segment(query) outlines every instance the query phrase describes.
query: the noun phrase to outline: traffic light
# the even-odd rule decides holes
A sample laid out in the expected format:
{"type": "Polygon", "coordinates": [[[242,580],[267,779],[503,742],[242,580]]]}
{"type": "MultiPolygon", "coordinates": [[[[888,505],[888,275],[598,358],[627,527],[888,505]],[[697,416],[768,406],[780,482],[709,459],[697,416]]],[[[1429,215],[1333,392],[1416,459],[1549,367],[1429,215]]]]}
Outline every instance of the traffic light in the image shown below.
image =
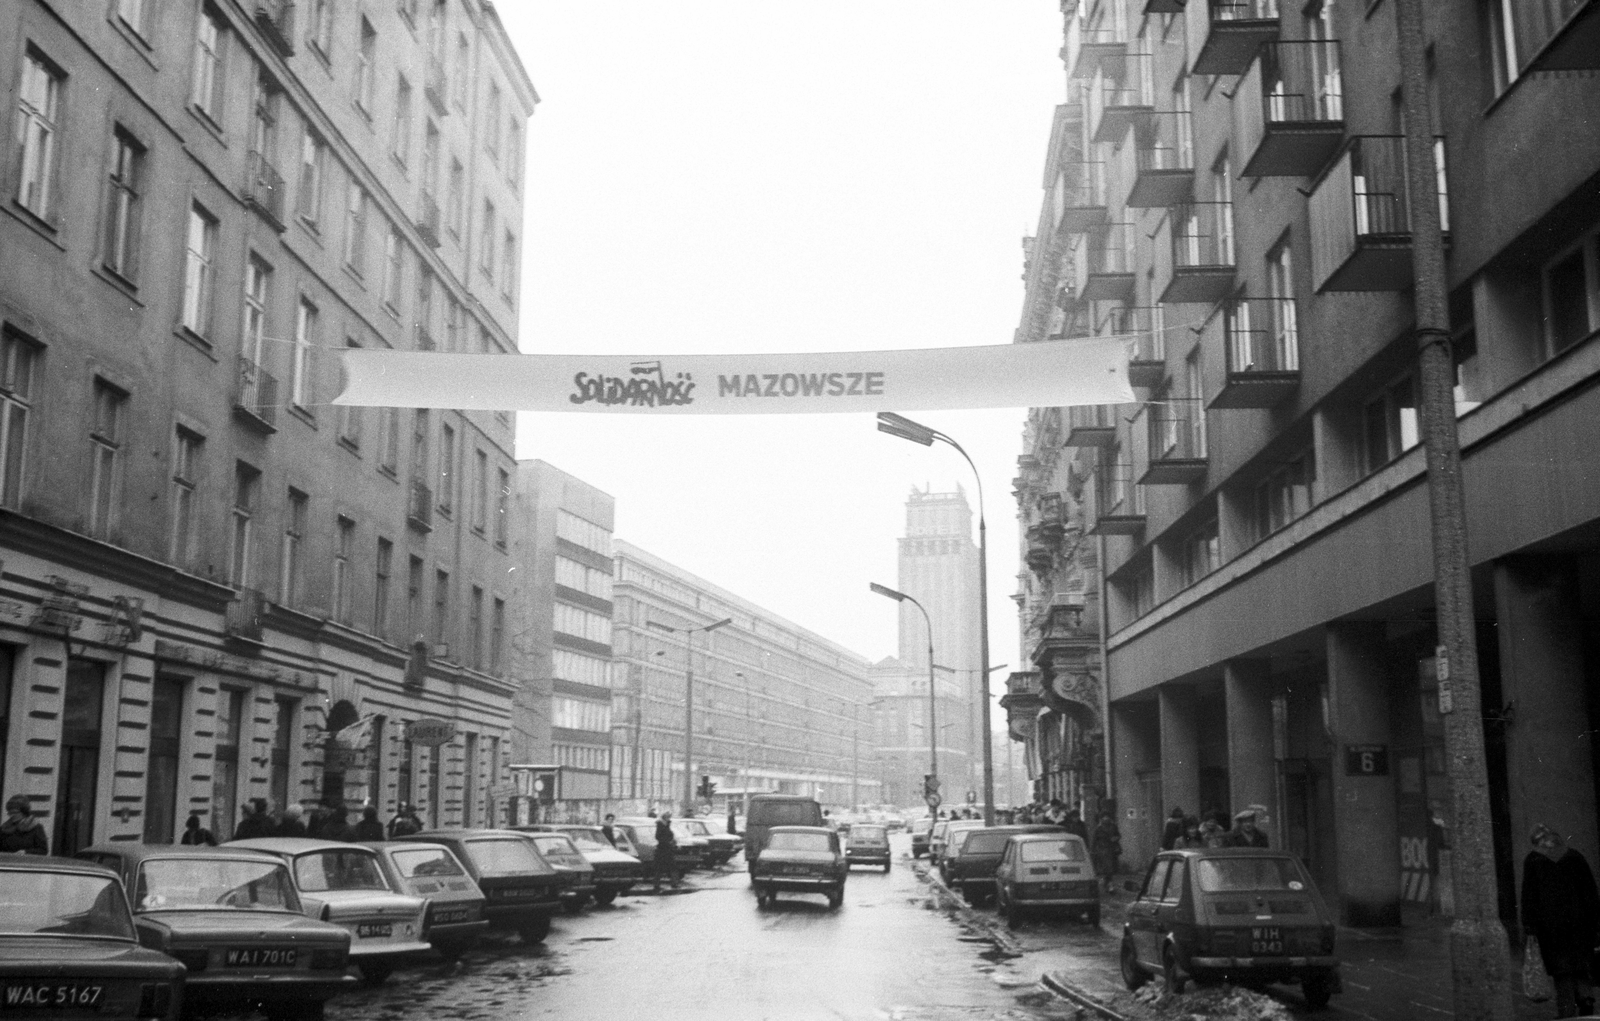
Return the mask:
{"type": "Polygon", "coordinates": [[[702,800],[709,801],[713,799],[716,789],[716,785],[708,775],[702,775],[701,781],[698,790],[698,795],[702,800]]]}

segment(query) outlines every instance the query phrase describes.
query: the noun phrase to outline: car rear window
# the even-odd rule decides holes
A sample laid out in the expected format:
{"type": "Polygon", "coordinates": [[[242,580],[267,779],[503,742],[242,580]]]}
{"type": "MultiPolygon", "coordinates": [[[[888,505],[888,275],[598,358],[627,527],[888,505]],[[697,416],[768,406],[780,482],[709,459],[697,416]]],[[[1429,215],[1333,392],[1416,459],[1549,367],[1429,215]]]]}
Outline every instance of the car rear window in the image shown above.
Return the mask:
{"type": "Polygon", "coordinates": [[[217,857],[146,860],[140,867],[135,885],[134,906],[136,911],[211,909],[275,909],[297,912],[301,909],[285,865],[275,862],[270,863],[217,857]]]}
{"type": "Polygon", "coordinates": [[[468,840],[465,845],[466,851],[481,874],[488,876],[498,876],[522,874],[547,874],[553,871],[539,856],[528,842],[520,838],[468,840]]]}
{"type": "Polygon", "coordinates": [[[1012,834],[974,832],[966,841],[962,849],[962,854],[999,854],[1003,849],[1005,844],[1012,834]]]}
{"type": "Polygon", "coordinates": [[[1224,892],[1288,890],[1299,891],[1305,888],[1304,881],[1293,861],[1286,858],[1252,858],[1204,858],[1196,863],[1196,876],[1202,893],[1224,892]]]}
{"type": "Polygon", "coordinates": [[[134,939],[133,923],[119,881],[105,877],[79,874],[14,870],[0,870],[0,934],[37,934],[103,937],[130,940],[134,939]]]}
{"type": "Polygon", "coordinates": [[[832,849],[831,835],[823,833],[791,833],[773,833],[768,844],[768,850],[827,851],[832,849]]]}
{"type": "Polygon", "coordinates": [[[860,841],[875,840],[882,840],[886,838],[886,828],[878,825],[854,825],[850,831],[850,839],[860,841]]]}
{"type": "Polygon", "coordinates": [[[747,825],[768,826],[801,825],[821,825],[821,809],[815,802],[804,801],[800,802],[755,802],[751,807],[747,825]]]}
{"type": "Polygon", "coordinates": [[[445,848],[418,848],[414,849],[397,849],[391,852],[391,857],[401,876],[408,879],[422,877],[447,876],[459,876],[465,873],[454,856],[445,848]]]}
{"type": "Polygon", "coordinates": [[[608,842],[599,830],[583,829],[571,829],[563,831],[579,849],[598,849],[603,850],[612,849],[612,845],[608,842]]]}
{"type": "Polygon", "coordinates": [[[389,890],[374,853],[354,850],[330,850],[307,853],[294,858],[294,870],[296,882],[302,891],[312,892],[367,890],[389,890]]]}
{"type": "Polygon", "coordinates": [[[550,833],[532,836],[531,838],[538,850],[552,860],[580,864],[584,861],[571,840],[565,834],[550,833]]]}
{"type": "Polygon", "coordinates": [[[1063,861],[1080,862],[1088,859],[1082,841],[1072,838],[1031,840],[1020,843],[1021,860],[1027,862],[1050,862],[1063,861]]]}

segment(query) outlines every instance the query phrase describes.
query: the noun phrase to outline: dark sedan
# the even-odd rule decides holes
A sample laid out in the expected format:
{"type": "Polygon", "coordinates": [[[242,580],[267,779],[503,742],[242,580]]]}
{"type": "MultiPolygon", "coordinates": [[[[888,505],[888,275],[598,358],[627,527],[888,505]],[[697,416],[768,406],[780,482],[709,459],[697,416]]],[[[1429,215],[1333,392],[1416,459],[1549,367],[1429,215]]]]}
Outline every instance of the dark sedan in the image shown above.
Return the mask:
{"type": "Polygon", "coordinates": [[[631,846],[622,835],[617,835],[621,847],[609,843],[598,826],[554,824],[529,828],[565,833],[594,870],[594,899],[597,904],[610,905],[618,895],[626,893],[645,878],[644,866],[638,858],[623,849],[631,846]]]}
{"type": "Polygon", "coordinates": [[[238,849],[106,842],[78,853],[79,858],[106,866],[119,875],[130,892],[138,942],[180,960],[187,969],[184,998],[188,1006],[209,1009],[253,1008],[282,1021],[321,1018],[326,999],[357,984],[348,973],[351,933],[339,926],[305,916],[286,864],[276,857],[238,849]]]}
{"type": "Polygon", "coordinates": [[[995,875],[1007,842],[1012,836],[1033,833],[1053,833],[1059,835],[1063,832],[1059,827],[1036,825],[1011,825],[959,831],[949,844],[940,866],[941,873],[950,889],[960,892],[971,904],[987,903],[996,896],[995,875]]]}
{"type": "Polygon", "coordinates": [[[555,869],[566,874],[570,882],[561,895],[563,907],[568,914],[577,914],[594,895],[596,888],[596,870],[565,833],[545,831],[530,831],[514,827],[533,843],[542,858],[555,869]]]}
{"type": "Polygon", "coordinates": [[[859,823],[851,827],[846,840],[846,855],[848,864],[880,865],[885,873],[891,870],[890,848],[887,828],[881,824],[859,823]]]}
{"type": "Polygon", "coordinates": [[[448,847],[466,867],[486,898],[484,913],[492,928],[515,930],[526,943],[542,942],[549,932],[552,915],[562,909],[561,895],[569,885],[569,878],[544,861],[525,834],[510,830],[440,829],[397,838],[401,841],[440,844],[448,847]]]}
{"type": "Polygon", "coordinates": [[[183,965],[166,955],[140,946],[122,883],[114,872],[80,860],[23,855],[0,856],[0,1016],[18,1015],[70,1019],[175,1019],[181,1008],[184,979],[183,965]]]}
{"type": "Polygon", "coordinates": [[[749,868],[759,907],[775,904],[780,891],[822,893],[827,897],[830,907],[837,908],[842,904],[849,867],[836,832],[823,827],[775,826],[769,831],[767,843],[760,856],[749,868]]]}

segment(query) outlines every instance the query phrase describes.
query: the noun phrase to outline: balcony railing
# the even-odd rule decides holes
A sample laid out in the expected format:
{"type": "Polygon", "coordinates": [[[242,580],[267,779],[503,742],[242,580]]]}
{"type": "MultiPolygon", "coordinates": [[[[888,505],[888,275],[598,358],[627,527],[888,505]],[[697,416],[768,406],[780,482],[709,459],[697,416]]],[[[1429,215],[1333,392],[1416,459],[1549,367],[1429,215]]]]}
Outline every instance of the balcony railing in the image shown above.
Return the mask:
{"type": "MultiPolygon", "coordinates": [[[[1088,125],[1091,140],[1097,143],[1119,145],[1132,125],[1153,111],[1152,91],[1147,88],[1146,74],[1130,73],[1120,80],[1101,75],[1088,90],[1088,125]]],[[[1149,54],[1131,54],[1126,58],[1129,63],[1148,64],[1151,60],[1149,54]]]]}
{"type": "Polygon", "coordinates": [[[1513,5],[1515,36],[1522,51],[1534,54],[1524,69],[1525,73],[1600,70],[1600,0],[1523,0],[1513,5]]]}
{"type": "Polygon", "coordinates": [[[1148,114],[1134,128],[1135,175],[1126,203],[1133,208],[1168,207],[1191,200],[1195,176],[1194,148],[1190,113],[1186,111],[1159,111],[1148,114]]]}
{"type": "Polygon", "coordinates": [[[1080,297],[1086,301],[1118,300],[1123,301],[1132,300],[1135,284],[1134,262],[1135,226],[1132,222],[1116,222],[1108,224],[1088,235],[1085,249],[1086,271],[1080,297]]]}
{"type": "Polygon", "coordinates": [[[1204,477],[1207,467],[1205,410],[1199,399],[1169,397],[1148,405],[1149,466],[1138,481],[1142,485],[1188,485],[1204,477]]]}
{"type": "Polygon", "coordinates": [[[1292,297],[1275,298],[1232,298],[1222,303],[1205,330],[1221,329],[1226,370],[1223,388],[1210,404],[1211,409],[1271,408],[1292,394],[1299,386],[1299,338],[1296,303],[1292,297]]]}
{"type": "Polygon", "coordinates": [[[419,215],[416,223],[418,231],[424,242],[434,249],[441,246],[440,209],[439,204],[431,192],[424,190],[421,196],[419,215]]]}
{"type": "Polygon", "coordinates": [[[436,54],[429,55],[424,81],[424,95],[436,115],[441,118],[448,116],[449,111],[448,94],[448,82],[446,78],[444,61],[436,54]]]}
{"type": "Polygon", "coordinates": [[[225,605],[224,631],[228,637],[251,643],[260,643],[264,639],[263,620],[268,604],[261,591],[251,588],[241,588],[234,599],[225,605]]]}
{"type": "Polygon", "coordinates": [[[292,56],[295,50],[295,4],[290,0],[255,0],[254,19],[270,45],[284,57],[292,56]]]}
{"type": "Polygon", "coordinates": [[[1161,289],[1159,300],[1162,304],[1185,303],[1215,304],[1234,290],[1236,273],[1231,202],[1195,202],[1173,208],[1163,228],[1171,242],[1164,247],[1158,243],[1157,287],[1161,289]]]}
{"type": "Polygon", "coordinates": [[[1104,463],[1095,465],[1092,506],[1094,519],[1090,530],[1091,534],[1108,535],[1132,535],[1143,531],[1146,521],[1143,492],[1133,481],[1133,465],[1125,463],[1104,463]]]}
{"type": "Polygon", "coordinates": [[[1068,407],[1067,435],[1062,444],[1067,447],[1103,447],[1116,443],[1116,417],[1114,407],[1105,405],[1085,405],[1068,407]]]}
{"type": "Polygon", "coordinates": [[[241,355],[238,359],[233,401],[233,410],[235,418],[256,431],[268,435],[276,431],[278,391],[278,380],[247,357],[241,355]]]}
{"type": "Polygon", "coordinates": [[[1128,370],[1130,385],[1146,388],[1158,387],[1166,376],[1166,333],[1164,309],[1160,306],[1142,307],[1114,306],[1102,317],[1098,333],[1102,336],[1119,336],[1128,338],[1133,344],[1128,370]]]}
{"type": "Polygon", "coordinates": [[[1107,205],[1105,195],[1105,164],[1099,160],[1085,160],[1065,167],[1062,177],[1062,203],[1058,229],[1065,233],[1081,233],[1104,224],[1107,214],[1107,205]]]}
{"type": "Polygon", "coordinates": [[[252,150],[247,157],[247,176],[245,194],[248,203],[265,217],[279,233],[285,230],[284,210],[285,200],[285,184],[283,178],[264,154],[252,150]]]}
{"type": "MultiPolygon", "coordinates": [[[[1313,283],[1317,291],[1393,291],[1406,289],[1412,285],[1411,242],[1412,224],[1406,189],[1404,141],[1400,136],[1355,136],[1312,188],[1309,202],[1313,283]]],[[[1435,140],[1436,186],[1441,224],[1446,233],[1450,228],[1443,138],[1435,140]]]]}
{"type": "Polygon", "coordinates": [[[1194,0],[1186,9],[1189,50],[1193,55],[1191,73],[1198,75],[1238,75],[1244,73],[1260,44],[1275,41],[1279,35],[1279,14],[1277,0],[1194,0]]]}
{"type": "Polygon", "coordinates": [[[1344,134],[1341,53],[1338,40],[1302,40],[1264,44],[1233,95],[1234,135],[1246,160],[1240,174],[1246,177],[1284,176],[1303,177],[1316,175],[1337,151],[1344,134]]]}
{"type": "Polygon", "coordinates": [[[409,526],[418,531],[426,533],[432,530],[433,495],[430,487],[419,481],[412,481],[408,491],[407,522],[409,526]]]}
{"type": "Polygon", "coordinates": [[[1059,293],[1056,307],[1052,310],[1046,340],[1064,340],[1090,337],[1094,333],[1090,315],[1090,304],[1080,300],[1068,291],[1059,293]]]}
{"type": "Polygon", "coordinates": [[[1072,69],[1072,78],[1086,80],[1094,78],[1097,73],[1120,79],[1124,71],[1124,63],[1127,50],[1127,42],[1119,30],[1108,27],[1084,28],[1080,39],[1078,53],[1072,69]]]}

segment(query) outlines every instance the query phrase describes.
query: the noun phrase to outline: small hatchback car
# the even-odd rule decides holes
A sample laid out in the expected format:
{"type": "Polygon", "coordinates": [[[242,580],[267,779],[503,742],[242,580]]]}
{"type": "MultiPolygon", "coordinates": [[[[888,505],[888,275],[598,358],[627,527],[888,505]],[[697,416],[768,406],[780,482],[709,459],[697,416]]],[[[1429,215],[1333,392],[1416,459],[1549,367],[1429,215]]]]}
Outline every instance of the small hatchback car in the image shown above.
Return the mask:
{"type": "Polygon", "coordinates": [[[838,833],[823,827],[775,826],[769,831],[767,843],[759,858],[750,866],[752,882],[760,908],[775,904],[780,890],[826,894],[830,907],[837,908],[842,904],[849,866],[840,846],[838,833]]]}
{"type": "Polygon", "coordinates": [[[1052,828],[1054,832],[1027,832],[1010,836],[1003,849],[993,879],[998,910],[1013,927],[1027,914],[1078,914],[1092,925],[1099,925],[1101,913],[1099,897],[1100,886],[1083,841],[1077,836],[1052,828]]]}
{"type": "Polygon", "coordinates": [[[846,840],[846,855],[848,864],[880,865],[885,873],[889,872],[891,867],[890,850],[887,827],[879,824],[857,823],[851,827],[846,840]]]}
{"type": "Polygon", "coordinates": [[[548,936],[552,915],[561,909],[561,893],[570,885],[570,878],[546,863],[524,833],[507,830],[440,829],[399,838],[394,843],[440,844],[450,848],[485,896],[484,914],[492,928],[514,930],[525,943],[540,943],[548,936]]]}
{"type": "Polygon", "coordinates": [[[1033,833],[1051,834],[1059,837],[1063,831],[1058,827],[1038,825],[1008,825],[958,831],[951,840],[940,864],[941,873],[948,887],[961,893],[969,903],[976,905],[992,901],[996,895],[995,876],[1005,848],[1011,836],[1033,833]]]}
{"type": "Polygon", "coordinates": [[[447,960],[454,960],[472,946],[489,924],[484,915],[485,897],[452,850],[440,843],[365,843],[374,850],[391,884],[399,891],[426,899],[425,936],[432,947],[447,960]]]}
{"type": "Polygon", "coordinates": [[[1139,896],[1128,908],[1120,952],[1123,980],[1131,990],[1143,985],[1153,972],[1162,972],[1170,992],[1180,992],[1189,980],[1300,983],[1306,1003],[1314,1009],[1326,1006],[1332,994],[1342,990],[1333,919],[1310,878],[1293,855],[1264,849],[1220,848],[1162,852],[1153,861],[1142,885],[1127,884],[1139,896]]]}

